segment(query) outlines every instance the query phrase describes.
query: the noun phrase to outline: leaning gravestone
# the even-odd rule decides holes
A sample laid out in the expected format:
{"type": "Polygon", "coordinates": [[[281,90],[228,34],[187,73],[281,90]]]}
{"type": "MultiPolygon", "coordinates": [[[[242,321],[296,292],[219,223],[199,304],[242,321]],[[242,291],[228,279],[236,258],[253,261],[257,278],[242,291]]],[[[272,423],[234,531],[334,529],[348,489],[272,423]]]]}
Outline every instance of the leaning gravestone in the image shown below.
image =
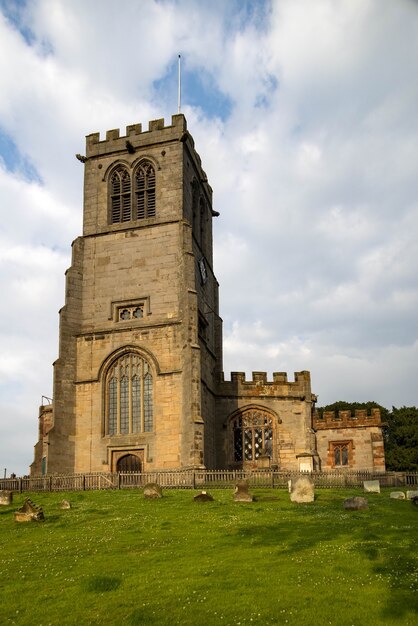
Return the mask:
{"type": "Polygon", "coordinates": [[[418,490],[408,490],[406,493],[406,497],[408,500],[412,500],[418,497],[418,490]]]}
{"type": "Polygon", "coordinates": [[[405,493],[401,491],[395,491],[390,493],[390,498],[395,499],[405,499],[405,493]]]}
{"type": "Polygon", "coordinates": [[[308,503],[314,501],[314,483],[311,477],[307,476],[302,476],[295,479],[290,480],[290,501],[298,503],[308,503]]]}
{"type": "Polygon", "coordinates": [[[236,483],[234,494],[233,493],[233,498],[235,502],[253,502],[253,496],[249,492],[249,480],[241,480],[236,483]]]}
{"type": "Polygon", "coordinates": [[[205,491],[203,491],[195,496],[194,497],[194,501],[197,502],[209,502],[213,501],[213,497],[205,491]]]}
{"type": "Polygon", "coordinates": [[[372,480],[368,481],[364,481],[363,484],[364,492],[369,493],[380,493],[380,484],[379,480],[372,480]]]}
{"type": "Polygon", "coordinates": [[[368,502],[366,498],[357,496],[355,497],[349,498],[345,500],[344,501],[343,505],[344,509],[349,510],[364,510],[368,509],[368,502]]]}
{"type": "Polygon", "coordinates": [[[36,505],[28,498],[24,502],[23,506],[14,513],[14,518],[16,522],[21,522],[40,521],[44,520],[44,516],[42,508],[36,505]]]}
{"type": "Polygon", "coordinates": [[[162,490],[160,486],[156,483],[149,483],[144,486],[144,498],[147,499],[157,499],[162,498],[162,490]]]}
{"type": "Polygon", "coordinates": [[[4,505],[5,506],[12,504],[13,498],[13,494],[11,491],[5,490],[0,490],[0,506],[4,505]]]}

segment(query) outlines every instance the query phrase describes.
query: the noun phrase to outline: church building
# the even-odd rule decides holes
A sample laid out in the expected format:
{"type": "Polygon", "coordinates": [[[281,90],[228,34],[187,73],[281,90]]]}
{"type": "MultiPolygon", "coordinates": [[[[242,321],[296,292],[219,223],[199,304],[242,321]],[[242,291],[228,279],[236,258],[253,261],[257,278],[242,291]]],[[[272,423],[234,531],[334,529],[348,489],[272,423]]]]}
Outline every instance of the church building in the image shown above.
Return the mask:
{"type": "Polygon", "coordinates": [[[218,285],[213,268],[212,219],[218,216],[212,205],[212,192],[183,115],[178,113],[167,127],[162,119],[150,122],[147,131],[138,124],[128,126],[123,137],[117,129],[108,131],[104,140],[97,133],[87,136],[86,156],[76,155],[85,167],[83,234],[72,243],[72,263],[66,274],[65,304],[60,311],[59,355],[54,364],[53,403],[39,408],[39,433],[31,475],[107,471],[147,471],[188,468],[271,468],[306,471],[340,469],[384,471],[384,453],[379,411],[316,415],[309,371],[296,372],[291,382],[285,373],[277,371],[269,381],[265,372],[254,372],[250,381],[240,372],[232,372],[229,381],[224,378],[222,360],[222,321],[219,315],[218,285]]]}

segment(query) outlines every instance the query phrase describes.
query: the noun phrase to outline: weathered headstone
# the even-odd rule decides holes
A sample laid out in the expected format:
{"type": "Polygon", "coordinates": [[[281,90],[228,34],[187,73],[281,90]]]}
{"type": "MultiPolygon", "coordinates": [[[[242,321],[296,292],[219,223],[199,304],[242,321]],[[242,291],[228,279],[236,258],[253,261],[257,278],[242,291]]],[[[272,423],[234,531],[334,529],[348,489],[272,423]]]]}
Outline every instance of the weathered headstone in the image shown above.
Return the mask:
{"type": "Polygon", "coordinates": [[[302,476],[297,478],[290,481],[290,501],[298,503],[308,503],[314,501],[314,482],[310,476],[302,476]]]}
{"type": "Polygon", "coordinates": [[[157,499],[162,498],[162,490],[160,486],[156,483],[149,483],[144,486],[144,498],[149,499],[157,499]]]}
{"type": "Polygon", "coordinates": [[[23,506],[14,513],[14,518],[16,522],[21,522],[40,521],[44,520],[44,516],[42,508],[36,505],[28,498],[24,502],[23,506]]]}
{"type": "Polygon", "coordinates": [[[368,481],[364,481],[363,484],[364,492],[369,493],[380,493],[380,484],[379,480],[372,480],[368,481]]]}
{"type": "Polygon", "coordinates": [[[405,493],[401,491],[395,491],[390,493],[390,498],[395,499],[405,499],[405,493]]]}
{"type": "Polygon", "coordinates": [[[366,498],[358,496],[355,496],[344,500],[343,507],[347,510],[364,510],[368,509],[368,502],[366,498]]]}
{"type": "Polygon", "coordinates": [[[197,502],[209,502],[213,501],[213,497],[208,493],[205,491],[203,491],[195,496],[194,497],[194,501],[197,502]]]}
{"type": "Polygon", "coordinates": [[[235,490],[233,496],[234,502],[253,502],[253,496],[249,492],[249,480],[240,480],[236,483],[235,490]]]}
{"type": "Polygon", "coordinates": [[[418,497],[418,490],[408,490],[406,493],[406,498],[409,500],[413,500],[414,498],[418,497]]]}
{"type": "Polygon", "coordinates": [[[71,504],[68,500],[64,499],[65,500],[62,500],[59,506],[61,507],[59,508],[64,510],[67,509],[71,509],[71,504]]]}
{"type": "Polygon", "coordinates": [[[13,498],[13,494],[11,491],[7,490],[0,490],[0,506],[6,506],[12,504],[13,498]]]}

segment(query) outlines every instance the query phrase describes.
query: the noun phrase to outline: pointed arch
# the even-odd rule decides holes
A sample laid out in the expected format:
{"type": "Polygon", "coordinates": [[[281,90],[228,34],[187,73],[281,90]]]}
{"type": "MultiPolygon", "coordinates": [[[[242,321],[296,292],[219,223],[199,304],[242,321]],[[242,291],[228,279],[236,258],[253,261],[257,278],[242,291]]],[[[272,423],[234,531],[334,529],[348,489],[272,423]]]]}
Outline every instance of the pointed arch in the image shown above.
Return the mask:
{"type": "Polygon", "coordinates": [[[132,218],[131,185],[131,179],[128,169],[124,166],[120,164],[110,173],[109,180],[109,222],[112,224],[130,221],[132,218]]]}
{"type": "Polygon", "coordinates": [[[156,181],[155,168],[152,162],[148,160],[142,160],[137,166],[134,173],[134,202],[136,215],[136,219],[144,219],[156,216],[156,181]]]}
{"type": "Polygon", "coordinates": [[[104,434],[110,436],[154,432],[154,368],[149,360],[137,350],[126,349],[117,352],[112,358],[108,358],[102,369],[102,373],[104,417],[104,434]]]}
{"type": "Polygon", "coordinates": [[[277,425],[280,421],[277,414],[263,406],[255,405],[249,405],[232,413],[227,420],[228,431],[229,435],[229,451],[230,463],[236,466],[240,466],[256,464],[258,460],[261,456],[269,456],[272,461],[276,455],[274,442],[277,429],[277,425]]]}

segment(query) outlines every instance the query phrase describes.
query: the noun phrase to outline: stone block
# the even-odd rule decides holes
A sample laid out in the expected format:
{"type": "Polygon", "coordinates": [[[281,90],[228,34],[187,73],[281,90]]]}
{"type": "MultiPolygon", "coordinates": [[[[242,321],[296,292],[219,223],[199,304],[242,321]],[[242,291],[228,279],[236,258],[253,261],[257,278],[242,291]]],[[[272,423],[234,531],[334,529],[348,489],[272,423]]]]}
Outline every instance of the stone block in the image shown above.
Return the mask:
{"type": "Polygon", "coordinates": [[[380,484],[379,480],[373,480],[369,481],[364,481],[363,484],[364,492],[369,493],[380,493],[380,484]]]}
{"type": "Polygon", "coordinates": [[[147,499],[158,499],[163,497],[162,495],[162,491],[161,486],[156,483],[149,483],[145,485],[144,490],[144,498],[147,499]]]}
{"type": "Polygon", "coordinates": [[[235,502],[252,502],[253,498],[249,491],[249,480],[241,480],[236,483],[234,494],[233,498],[235,502]]]}
{"type": "Polygon", "coordinates": [[[16,522],[21,522],[40,521],[44,520],[44,516],[42,508],[36,505],[28,498],[24,502],[23,506],[14,513],[14,518],[16,522]]]}
{"type": "Polygon", "coordinates": [[[412,500],[416,498],[418,498],[418,490],[408,490],[406,493],[406,497],[408,500],[412,500]]]}
{"type": "Polygon", "coordinates": [[[210,502],[214,500],[212,496],[208,493],[205,491],[203,491],[195,496],[194,497],[194,501],[197,502],[210,502]]]}
{"type": "Polygon", "coordinates": [[[302,476],[295,479],[290,480],[290,501],[298,503],[306,503],[314,501],[314,484],[312,478],[308,476],[302,476]]]}
{"type": "Polygon", "coordinates": [[[350,498],[344,500],[343,506],[345,510],[364,510],[368,509],[368,502],[366,498],[358,496],[350,498]]]}
{"type": "Polygon", "coordinates": [[[13,498],[13,494],[11,491],[7,490],[0,490],[0,506],[6,506],[12,504],[13,498]]]}
{"type": "Polygon", "coordinates": [[[390,498],[395,499],[405,499],[405,493],[401,491],[395,491],[390,493],[390,498]]]}

